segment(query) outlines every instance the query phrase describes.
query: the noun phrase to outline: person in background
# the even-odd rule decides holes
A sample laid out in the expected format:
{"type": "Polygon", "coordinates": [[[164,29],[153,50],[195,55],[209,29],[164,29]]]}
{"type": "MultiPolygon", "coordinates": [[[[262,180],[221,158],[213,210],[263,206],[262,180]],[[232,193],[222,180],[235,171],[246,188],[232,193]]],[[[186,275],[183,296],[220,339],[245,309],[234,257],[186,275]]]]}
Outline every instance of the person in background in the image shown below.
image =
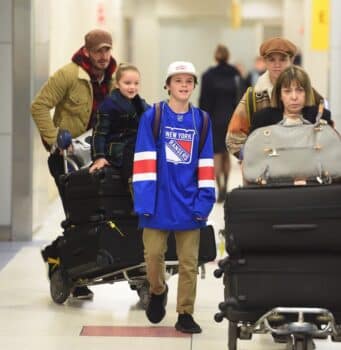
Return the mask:
{"type": "MultiPolygon", "coordinates": [[[[84,44],[72,57],[72,61],[55,72],[43,86],[37,94],[31,106],[31,113],[45,147],[50,154],[48,161],[49,170],[56,183],[62,202],[64,202],[63,191],[59,181],[60,175],[64,173],[63,156],[57,146],[56,140],[59,129],[67,129],[73,137],[77,137],[94,126],[97,107],[111,90],[113,86],[113,75],[116,68],[116,62],[112,55],[112,37],[109,32],[99,29],[93,29],[85,35],[84,44]],[[54,108],[53,118],[51,120],[50,111],[54,108]]],[[[76,287],[72,293],[73,297],[80,299],[92,299],[93,293],[86,287],[76,287]]]]}
{"type": "Polygon", "coordinates": [[[214,58],[217,63],[214,67],[210,67],[203,75],[201,81],[201,88],[199,102],[199,107],[209,113],[211,117],[212,123],[214,150],[214,159],[215,175],[218,192],[217,202],[223,202],[226,196],[229,172],[230,172],[230,161],[229,154],[226,149],[225,142],[225,135],[230,119],[238,101],[238,93],[241,83],[241,77],[239,72],[236,67],[228,63],[229,59],[229,52],[226,46],[218,45],[215,51],[214,58]]]}
{"type": "MultiPolygon", "coordinates": [[[[250,131],[250,127],[254,112],[270,106],[272,89],[282,71],[293,64],[293,60],[297,52],[296,46],[290,41],[284,38],[279,37],[275,37],[264,41],[260,47],[260,54],[264,59],[266,70],[264,74],[260,76],[254,88],[248,88],[233,113],[226,135],[226,145],[229,151],[238,158],[242,148],[250,131]]],[[[322,97],[314,89],[314,104],[318,105],[322,97]]]]}
{"type": "Polygon", "coordinates": [[[146,103],[138,94],[140,85],[140,73],[136,66],[124,63],[119,65],[115,75],[115,84],[116,88],[107,96],[98,108],[97,116],[97,120],[93,130],[92,143],[92,157],[94,161],[89,170],[91,173],[106,166],[113,165],[121,169],[122,180],[127,185],[132,174],[133,157],[139,121],[141,116],[149,106],[146,103]]]}
{"type": "Polygon", "coordinates": [[[215,201],[212,134],[210,120],[206,114],[206,120],[202,111],[190,104],[189,100],[197,82],[197,76],[193,63],[178,61],[170,64],[167,71],[165,87],[168,91],[169,101],[160,103],[159,126],[155,133],[157,106],[147,110],[140,120],[135,151],[133,173],[134,205],[139,218],[139,224],[143,229],[143,238],[147,276],[150,287],[150,301],[146,311],[147,319],[153,323],[158,323],[165,317],[168,289],[165,279],[164,257],[167,247],[167,239],[169,231],[174,231],[179,265],[179,274],[176,310],[178,317],[175,327],[178,331],[186,333],[201,333],[201,327],[194,321],[193,316],[196,293],[200,228],[206,225],[206,221],[215,201]],[[206,124],[205,135],[203,132],[206,124]]]}
{"type": "Polygon", "coordinates": [[[246,87],[253,86],[255,86],[258,79],[262,74],[264,74],[266,69],[263,57],[261,56],[257,56],[254,61],[254,65],[252,69],[250,70],[245,79],[245,81],[246,87]]]}

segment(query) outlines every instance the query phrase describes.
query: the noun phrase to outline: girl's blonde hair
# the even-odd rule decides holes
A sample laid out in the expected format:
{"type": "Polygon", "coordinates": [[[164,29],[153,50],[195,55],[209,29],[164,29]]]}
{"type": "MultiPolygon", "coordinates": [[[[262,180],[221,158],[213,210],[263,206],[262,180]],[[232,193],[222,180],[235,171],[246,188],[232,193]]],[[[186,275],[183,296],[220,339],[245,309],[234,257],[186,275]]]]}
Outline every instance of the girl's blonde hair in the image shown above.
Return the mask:
{"type": "Polygon", "coordinates": [[[290,87],[292,82],[296,82],[299,86],[303,88],[305,92],[305,106],[310,106],[315,105],[315,100],[313,91],[310,79],[307,73],[300,67],[295,65],[287,68],[281,73],[277,79],[273,89],[271,101],[271,106],[279,108],[283,110],[284,108],[281,98],[281,89],[290,87]]]}
{"type": "Polygon", "coordinates": [[[138,69],[135,65],[128,63],[120,63],[116,71],[115,76],[115,84],[116,86],[118,81],[119,82],[122,77],[123,73],[127,71],[134,71],[140,74],[139,70],[138,69]]]}

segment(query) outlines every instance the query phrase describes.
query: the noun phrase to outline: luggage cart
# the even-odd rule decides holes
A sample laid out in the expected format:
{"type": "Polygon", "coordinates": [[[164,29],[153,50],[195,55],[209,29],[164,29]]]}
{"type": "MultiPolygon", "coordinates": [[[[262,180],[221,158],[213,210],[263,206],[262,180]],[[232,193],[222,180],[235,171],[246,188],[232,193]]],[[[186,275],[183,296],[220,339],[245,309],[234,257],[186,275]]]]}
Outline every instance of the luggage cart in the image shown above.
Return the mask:
{"type": "MultiPolygon", "coordinates": [[[[74,288],[82,286],[87,286],[119,282],[124,281],[128,282],[131,289],[136,291],[140,301],[141,306],[145,309],[149,302],[149,284],[146,275],[146,266],[143,259],[137,260],[136,264],[130,265],[115,266],[115,268],[108,263],[108,257],[100,254],[96,258],[98,263],[96,268],[80,272],[75,272],[63,266],[63,260],[58,256],[48,257],[43,255],[43,259],[49,263],[50,294],[53,301],[58,304],[63,304],[71,294],[74,288]]],[[[59,148],[63,149],[64,167],[65,174],[87,167],[91,164],[91,130],[77,138],[73,139],[67,131],[61,130],[58,135],[57,140],[59,148]],[[67,151],[72,144],[72,152],[67,151]]],[[[178,272],[178,261],[174,259],[165,261],[166,280],[178,272]]],[[[213,260],[215,255],[206,260],[199,260],[199,266],[201,269],[201,277],[205,278],[205,272],[204,263],[213,260]]],[[[64,220],[61,225],[64,229],[70,224],[68,220],[64,220]]],[[[56,244],[62,244],[63,237],[61,236],[56,244]]],[[[139,255],[143,257],[143,251],[139,255]]]]}
{"type": "MultiPolygon", "coordinates": [[[[231,290],[231,275],[229,272],[229,265],[233,260],[229,256],[218,262],[218,268],[214,272],[215,277],[220,279],[224,274],[224,283],[225,287],[224,296],[224,301],[219,304],[219,312],[215,314],[214,318],[216,322],[222,322],[225,317],[228,321],[228,350],[238,350],[238,339],[243,340],[251,340],[254,334],[264,334],[271,333],[275,342],[287,343],[289,350],[311,350],[315,349],[313,338],[324,339],[331,337],[332,341],[341,342],[341,313],[340,306],[335,306],[335,310],[330,308],[311,306],[313,307],[302,307],[282,306],[274,307],[269,310],[245,306],[247,299],[253,296],[259,286],[254,286],[255,292],[251,290],[248,296],[240,296],[237,298],[231,290]]],[[[274,292],[269,285],[265,296],[269,297],[279,291],[276,287],[274,292]]],[[[299,293],[302,287],[302,284],[292,287],[299,293]]],[[[298,299],[302,301],[306,297],[308,298],[307,294],[301,294],[298,299]]],[[[323,288],[328,289],[328,285],[324,285],[323,288]]],[[[326,301],[324,303],[330,305],[330,302],[326,301]]],[[[314,293],[312,288],[309,293],[314,293]]],[[[292,283],[292,281],[286,281],[286,283],[292,283]]],[[[282,298],[276,298],[277,302],[282,298]]],[[[263,287],[262,291],[266,291],[263,287]]],[[[291,293],[288,289],[287,293],[291,293]]]]}

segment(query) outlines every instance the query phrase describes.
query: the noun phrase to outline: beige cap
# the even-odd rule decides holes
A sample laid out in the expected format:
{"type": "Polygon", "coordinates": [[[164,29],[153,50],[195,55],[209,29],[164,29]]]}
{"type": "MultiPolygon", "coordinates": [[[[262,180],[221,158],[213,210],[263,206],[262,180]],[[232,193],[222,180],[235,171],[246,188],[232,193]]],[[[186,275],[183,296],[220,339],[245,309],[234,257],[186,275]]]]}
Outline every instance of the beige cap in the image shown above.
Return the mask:
{"type": "Polygon", "coordinates": [[[264,57],[265,57],[272,53],[280,53],[285,55],[289,55],[291,57],[295,56],[297,52],[297,47],[290,41],[286,39],[279,37],[275,37],[265,41],[260,47],[260,55],[264,57]]]}
{"type": "Polygon", "coordinates": [[[85,37],[85,48],[89,50],[97,50],[103,47],[113,48],[112,47],[112,37],[110,33],[106,31],[99,29],[94,29],[86,34],[85,37]]]}

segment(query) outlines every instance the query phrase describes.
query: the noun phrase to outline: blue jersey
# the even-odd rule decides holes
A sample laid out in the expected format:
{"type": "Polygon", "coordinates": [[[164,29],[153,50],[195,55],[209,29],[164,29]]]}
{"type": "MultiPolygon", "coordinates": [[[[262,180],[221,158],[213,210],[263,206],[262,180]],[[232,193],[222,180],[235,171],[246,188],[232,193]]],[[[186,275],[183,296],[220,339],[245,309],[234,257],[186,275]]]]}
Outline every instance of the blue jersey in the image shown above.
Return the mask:
{"type": "Polygon", "coordinates": [[[201,110],[190,105],[189,111],[180,115],[172,111],[167,103],[161,103],[161,114],[159,136],[155,139],[153,132],[155,111],[155,106],[144,113],[141,118],[138,131],[134,160],[133,181],[135,210],[139,217],[140,227],[145,227],[169,230],[188,230],[202,227],[206,224],[206,220],[215,202],[215,190],[213,160],[213,149],[211,123],[209,119],[206,137],[199,155],[199,142],[203,121],[203,116],[201,110]]]}

